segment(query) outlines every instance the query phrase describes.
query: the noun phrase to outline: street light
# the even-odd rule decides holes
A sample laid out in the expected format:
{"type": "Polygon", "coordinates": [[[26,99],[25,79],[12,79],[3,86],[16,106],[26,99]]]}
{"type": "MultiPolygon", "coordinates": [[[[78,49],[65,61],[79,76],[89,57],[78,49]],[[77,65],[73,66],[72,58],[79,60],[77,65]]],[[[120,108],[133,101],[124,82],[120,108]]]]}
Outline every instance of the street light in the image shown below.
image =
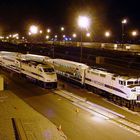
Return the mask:
{"type": "Polygon", "coordinates": [[[49,35],[46,35],[46,39],[48,40],[50,38],[49,35]]]}
{"type": "Polygon", "coordinates": [[[31,32],[28,32],[29,37],[31,34],[31,32]]]}
{"type": "Polygon", "coordinates": [[[76,32],[75,34],[74,32],[72,35],[73,38],[76,38],[77,36],[76,32]]]}
{"type": "Polygon", "coordinates": [[[133,43],[135,43],[135,39],[138,35],[138,31],[137,30],[133,30],[131,33],[131,34],[133,38],[133,43]]]}
{"type": "Polygon", "coordinates": [[[64,31],[64,27],[61,27],[61,31],[64,31]]]}
{"type": "Polygon", "coordinates": [[[57,35],[53,36],[55,37],[56,40],[58,36],[57,35]]]}
{"type": "Polygon", "coordinates": [[[50,33],[52,31],[49,29],[47,29],[47,33],[50,33]]]}
{"type": "Polygon", "coordinates": [[[122,22],[122,24],[126,24],[127,23],[127,19],[123,19],[122,22]]]}
{"type": "Polygon", "coordinates": [[[134,31],[131,32],[133,33],[131,33],[133,37],[135,37],[139,34],[138,33],[135,29],[134,31]]]}
{"type": "Polygon", "coordinates": [[[67,37],[65,36],[67,35],[62,35],[63,38],[67,37]]]}
{"type": "Polygon", "coordinates": [[[38,32],[38,27],[35,25],[31,25],[29,29],[29,32],[32,34],[37,34],[38,32]]]}
{"type": "Polygon", "coordinates": [[[104,35],[105,35],[105,37],[109,38],[111,35],[112,34],[108,31],[106,31],[104,35]]]}
{"type": "Polygon", "coordinates": [[[87,34],[86,32],[86,36],[89,37],[92,35],[88,32],[87,34]]]}
{"type": "Polygon", "coordinates": [[[41,34],[44,32],[41,30],[38,32],[41,34]]]}
{"type": "Polygon", "coordinates": [[[125,33],[124,29],[125,31],[125,26],[127,23],[128,22],[127,19],[123,19],[121,22],[122,26],[122,40],[121,41],[122,47],[123,49],[125,38],[125,33]]]}
{"type": "Polygon", "coordinates": [[[78,19],[78,25],[81,29],[81,45],[80,58],[80,62],[82,62],[82,43],[83,33],[83,29],[87,29],[90,25],[90,19],[86,16],[79,16],[78,19]]]}

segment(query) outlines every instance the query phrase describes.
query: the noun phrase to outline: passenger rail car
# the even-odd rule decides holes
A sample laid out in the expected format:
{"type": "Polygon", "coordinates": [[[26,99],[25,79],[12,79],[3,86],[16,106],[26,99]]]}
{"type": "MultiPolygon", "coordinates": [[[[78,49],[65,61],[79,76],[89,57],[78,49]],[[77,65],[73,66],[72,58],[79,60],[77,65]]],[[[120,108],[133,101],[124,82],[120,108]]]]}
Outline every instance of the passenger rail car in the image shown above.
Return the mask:
{"type": "Polygon", "coordinates": [[[108,98],[112,101],[122,106],[126,106],[128,108],[132,110],[140,110],[140,78],[126,76],[122,76],[111,73],[108,72],[95,69],[88,69],[86,72],[85,81],[85,85],[87,88],[97,92],[103,95],[108,98]]]}
{"type": "Polygon", "coordinates": [[[36,62],[32,61],[22,60],[21,63],[21,73],[26,75],[26,77],[33,79],[35,79],[35,83],[36,82],[40,85],[46,88],[56,88],[57,86],[57,76],[55,70],[54,72],[54,68],[48,65],[43,64],[36,62]]]}
{"type": "MultiPolygon", "coordinates": [[[[132,110],[140,111],[140,79],[139,77],[135,77],[120,75],[115,74],[117,73],[112,73],[107,71],[104,69],[92,68],[84,64],[76,62],[60,59],[51,59],[47,57],[47,58],[40,56],[30,55],[28,56],[28,60],[33,60],[40,61],[40,62],[35,64],[34,62],[28,61],[20,61],[17,59],[15,60],[13,59],[8,62],[10,60],[3,59],[2,60],[3,56],[2,54],[0,58],[1,65],[2,65],[10,69],[13,68],[29,77],[31,77],[42,83],[56,82],[56,76],[54,71],[51,66],[47,68],[42,64],[38,64],[41,62],[43,63],[50,64],[54,67],[57,74],[66,79],[68,79],[73,82],[85,87],[90,90],[94,91],[95,93],[100,94],[119,105],[124,106],[132,110]]],[[[10,59],[12,58],[11,56],[10,59]]]]}
{"type": "Polygon", "coordinates": [[[28,54],[21,54],[19,57],[22,59],[24,59],[32,61],[41,62],[41,63],[48,59],[50,59],[50,57],[42,56],[42,55],[28,54]]]}
{"type": "Polygon", "coordinates": [[[70,61],[61,59],[48,59],[48,62],[54,65],[54,69],[55,68],[57,73],[62,76],[78,83],[95,92],[101,94],[110,100],[120,105],[125,106],[132,110],[140,110],[140,78],[127,76],[123,76],[117,75],[113,73],[108,72],[104,70],[100,70],[95,68],[91,68],[88,66],[84,64],[70,61]]]}
{"type": "Polygon", "coordinates": [[[17,57],[9,55],[1,55],[0,58],[0,64],[1,66],[20,74],[23,75],[29,79],[40,85],[45,88],[57,88],[57,77],[56,73],[51,65],[48,65],[33,61],[28,61],[24,59],[25,60],[18,59],[17,57]]]}
{"type": "Polygon", "coordinates": [[[69,60],[57,59],[48,59],[47,62],[52,64],[53,65],[55,69],[58,74],[67,78],[71,80],[73,81],[71,82],[77,83],[81,85],[84,85],[85,81],[85,72],[87,68],[88,70],[88,66],[84,64],[76,62],[68,61],[69,60]]]}

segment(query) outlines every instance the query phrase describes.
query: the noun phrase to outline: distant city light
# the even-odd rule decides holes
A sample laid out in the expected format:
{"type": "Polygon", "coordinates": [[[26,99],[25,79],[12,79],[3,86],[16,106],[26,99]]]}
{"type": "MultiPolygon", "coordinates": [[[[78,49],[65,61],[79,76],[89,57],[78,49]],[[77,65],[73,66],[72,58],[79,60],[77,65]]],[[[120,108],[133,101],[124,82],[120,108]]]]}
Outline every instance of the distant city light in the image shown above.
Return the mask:
{"type": "Polygon", "coordinates": [[[105,32],[105,37],[110,37],[111,35],[112,34],[108,31],[105,32]]]}
{"type": "Polygon", "coordinates": [[[38,32],[41,34],[44,32],[41,30],[38,32]]]}
{"type": "Polygon", "coordinates": [[[49,39],[50,38],[49,35],[46,35],[46,39],[49,39]]]}
{"type": "Polygon", "coordinates": [[[47,29],[47,33],[50,33],[52,31],[49,29],[47,29]]]}
{"type": "Polygon", "coordinates": [[[132,37],[133,35],[134,37],[138,35],[138,32],[136,31],[132,31],[131,35],[132,33],[132,37]]]}
{"type": "Polygon", "coordinates": [[[86,16],[79,16],[78,19],[78,26],[81,28],[88,28],[90,24],[90,19],[86,16]]]}
{"type": "Polygon", "coordinates": [[[64,27],[61,27],[61,31],[64,31],[64,27]]]}
{"type": "Polygon", "coordinates": [[[66,41],[68,41],[68,38],[66,37],[63,39],[66,41]]]}
{"type": "Polygon", "coordinates": [[[29,29],[30,33],[33,34],[37,34],[38,32],[38,27],[34,25],[31,25],[29,29]]]}
{"type": "Polygon", "coordinates": [[[126,49],[129,50],[130,48],[130,46],[126,46],[126,49]]]}
{"type": "Polygon", "coordinates": [[[4,39],[4,37],[2,36],[0,36],[0,39],[4,39]]]}
{"type": "Polygon", "coordinates": [[[91,34],[90,33],[86,33],[86,36],[89,37],[90,37],[91,34]]]}
{"type": "Polygon", "coordinates": [[[53,37],[57,38],[59,36],[56,35],[53,37]]]}
{"type": "Polygon", "coordinates": [[[75,38],[77,37],[77,34],[75,33],[73,33],[72,37],[75,38]]]}
{"type": "Polygon", "coordinates": [[[127,19],[123,19],[122,22],[122,24],[127,24],[127,19]]]}
{"type": "Polygon", "coordinates": [[[114,49],[117,49],[118,45],[116,44],[114,44],[114,49]]]}
{"type": "Polygon", "coordinates": [[[29,37],[31,34],[31,32],[28,32],[29,37]]]}
{"type": "Polygon", "coordinates": [[[15,34],[13,34],[12,37],[15,38],[20,35],[17,33],[15,34]]]}
{"type": "Polygon", "coordinates": [[[17,39],[19,39],[18,35],[16,38],[17,39]]]}
{"type": "Polygon", "coordinates": [[[67,35],[63,35],[63,38],[67,37],[65,36],[67,35]]]}

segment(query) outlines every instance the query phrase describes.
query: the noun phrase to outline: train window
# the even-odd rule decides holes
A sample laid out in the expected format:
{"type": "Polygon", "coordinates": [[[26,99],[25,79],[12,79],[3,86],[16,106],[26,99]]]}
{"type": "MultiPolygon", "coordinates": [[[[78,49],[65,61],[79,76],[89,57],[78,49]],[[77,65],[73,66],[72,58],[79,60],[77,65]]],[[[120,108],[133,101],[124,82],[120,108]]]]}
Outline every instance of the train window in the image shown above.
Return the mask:
{"type": "Polygon", "coordinates": [[[119,80],[119,84],[122,85],[123,85],[123,81],[119,80]]]}
{"type": "Polygon", "coordinates": [[[44,70],[43,68],[44,72],[54,72],[54,69],[52,68],[44,68],[44,70]]]}
{"type": "Polygon", "coordinates": [[[106,75],[104,74],[100,74],[101,77],[106,77],[106,75]]]}
{"type": "Polygon", "coordinates": [[[129,81],[128,80],[127,85],[133,85],[133,81],[129,81]]]}
{"type": "Polygon", "coordinates": [[[99,74],[95,72],[91,72],[92,74],[97,75],[99,74]]]}
{"type": "Polygon", "coordinates": [[[139,84],[139,82],[137,81],[135,81],[134,84],[139,84]]]}
{"type": "Polygon", "coordinates": [[[127,82],[119,80],[119,84],[122,85],[124,85],[125,87],[126,83],[127,82]]]}
{"type": "Polygon", "coordinates": [[[124,87],[126,84],[126,82],[124,80],[123,83],[124,87]]]}

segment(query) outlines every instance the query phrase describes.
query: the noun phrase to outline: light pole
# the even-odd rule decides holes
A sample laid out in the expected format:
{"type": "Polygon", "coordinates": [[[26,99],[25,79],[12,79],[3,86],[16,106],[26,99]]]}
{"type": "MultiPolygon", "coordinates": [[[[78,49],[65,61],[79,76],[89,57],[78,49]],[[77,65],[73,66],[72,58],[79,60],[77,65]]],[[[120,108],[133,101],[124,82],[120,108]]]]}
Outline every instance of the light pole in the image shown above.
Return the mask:
{"type": "Polygon", "coordinates": [[[135,39],[138,35],[138,31],[137,30],[133,30],[131,33],[131,34],[133,38],[133,43],[135,43],[135,39]]]}
{"type": "Polygon", "coordinates": [[[104,34],[106,38],[109,38],[111,35],[110,31],[106,31],[104,34]]]}
{"type": "Polygon", "coordinates": [[[106,41],[107,43],[110,42],[109,39],[111,36],[111,32],[109,31],[105,31],[104,36],[108,39],[106,41]]]}
{"type": "Polygon", "coordinates": [[[29,32],[32,34],[37,34],[38,32],[38,27],[35,25],[31,25],[29,29],[29,32]]]}
{"type": "Polygon", "coordinates": [[[89,27],[90,23],[90,19],[86,16],[79,16],[78,19],[78,25],[81,29],[81,33],[80,42],[80,48],[81,46],[80,53],[80,62],[82,62],[82,57],[83,53],[82,55],[83,51],[82,53],[83,45],[82,46],[83,37],[83,29],[87,29],[89,27]]]}
{"type": "MultiPolygon", "coordinates": [[[[29,28],[28,36],[29,34],[29,36],[33,35],[33,37],[38,34],[39,33],[39,29],[38,26],[34,25],[31,25],[29,28]]],[[[34,42],[33,38],[31,40],[34,42]]]]}
{"type": "Polygon", "coordinates": [[[53,42],[53,59],[55,56],[54,52],[55,54],[55,40],[57,40],[58,36],[56,35],[54,35],[53,42]]]}
{"type": "Polygon", "coordinates": [[[121,22],[122,26],[122,34],[121,38],[122,36],[121,40],[122,48],[124,48],[125,38],[125,24],[127,24],[127,19],[123,19],[121,22]]]}

